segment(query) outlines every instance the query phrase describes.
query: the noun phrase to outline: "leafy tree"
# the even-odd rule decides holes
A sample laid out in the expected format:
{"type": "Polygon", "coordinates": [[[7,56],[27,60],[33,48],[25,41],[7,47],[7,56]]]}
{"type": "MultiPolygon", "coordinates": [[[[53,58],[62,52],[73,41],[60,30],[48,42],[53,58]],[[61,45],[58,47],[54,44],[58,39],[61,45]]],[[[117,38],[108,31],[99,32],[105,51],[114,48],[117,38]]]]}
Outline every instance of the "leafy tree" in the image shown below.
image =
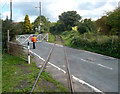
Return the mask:
{"type": "Polygon", "coordinates": [[[55,33],[60,33],[66,30],[65,24],[61,21],[59,19],[56,24],[56,30],[57,32],[55,33]]]}
{"type": "Polygon", "coordinates": [[[78,26],[78,32],[82,34],[83,33],[87,32],[91,32],[95,31],[95,28],[93,20],[92,22],[91,19],[85,19],[81,21],[78,26]]]}
{"type": "Polygon", "coordinates": [[[110,35],[115,34],[116,34],[120,33],[120,8],[118,8],[113,11],[108,12],[106,15],[107,16],[103,16],[94,23],[96,23],[96,27],[101,30],[99,31],[102,32],[104,34],[110,35]]]}
{"type": "Polygon", "coordinates": [[[3,50],[6,50],[6,46],[7,36],[7,30],[11,31],[10,32],[10,36],[12,36],[10,38],[14,37],[12,35],[12,30],[13,26],[12,21],[8,19],[8,15],[5,20],[2,20],[2,46],[3,50]]]}
{"type": "Polygon", "coordinates": [[[113,12],[108,12],[107,15],[107,22],[106,20],[107,25],[111,26],[110,27],[110,34],[116,34],[120,33],[120,8],[115,9],[113,12]]]}
{"type": "Polygon", "coordinates": [[[76,11],[68,11],[63,13],[59,16],[59,20],[64,23],[64,24],[67,29],[68,31],[68,29],[74,27],[72,26],[76,26],[79,22],[81,18],[82,17],[78,14],[77,13],[76,11]]]}
{"type": "Polygon", "coordinates": [[[32,26],[30,22],[29,17],[30,16],[26,15],[24,21],[24,32],[22,33],[28,34],[32,33],[32,26]]]}
{"type": "Polygon", "coordinates": [[[107,24],[107,16],[103,16],[95,22],[95,24],[97,28],[98,29],[100,30],[98,31],[104,34],[108,35],[111,27],[107,24]]]}
{"type": "Polygon", "coordinates": [[[92,19],[84,19],[82,23],[83,23],[83,24],[86,28],[88,32],[92,32],[95,31],[95,25],[93,21],[90,20],[92,19]]]}
{"type": "Polygon", "coordinates": [[[14,23],[14,27],[13,31],[15,35],[21,34],[25,33],[22,31],[24,30],[23,23],[24,22],[20,22],[18,23],[14,23]]]}
{"type": "Polygon", "coordinates": [[[55,34],[56,28],[56,23],[51,23],[50,26],[50,33],[55,34]]]}
{"type": "Polygon", "coordinates": [[[87,30],[85,26],[86,25],[80,24],[78,26],[78,32],[81,34],[85,33],[86,31],[87,33],[87,30]]]}
{"type": "MultiPolygon", "coordinates": [[[[44,33],[49,31],[50,25],[50,21],[48,21],[48,20],[45,16],[41,16],[41,24],[42,22],[41,29],[40,27],[41,32],[37,30],[38,33],[44,33]]],[[[38,16],[32,24],[33,26],[34,31],[36,31],[35,29],[37,26],[37,29],[40,24],[40,16],[38,16]]]]}

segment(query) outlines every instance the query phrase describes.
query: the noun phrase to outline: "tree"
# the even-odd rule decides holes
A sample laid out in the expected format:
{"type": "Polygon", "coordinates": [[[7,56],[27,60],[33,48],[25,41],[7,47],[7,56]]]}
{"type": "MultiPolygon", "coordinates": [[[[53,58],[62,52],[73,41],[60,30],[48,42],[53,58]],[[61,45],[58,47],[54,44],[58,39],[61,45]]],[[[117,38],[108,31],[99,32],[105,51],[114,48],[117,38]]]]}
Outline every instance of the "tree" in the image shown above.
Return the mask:
{"type": "Polygon", "coordinates": [[[22,33],[28,34],[32,33],[32,26],[30,22],[29,17],[30,16],[26,15],[24,21],[24,32],[22,33]]]}
{"type": "MultiPolygon", "coordinates": [[[[49,28],[50,28],[50,21],[48,21],[48,18],[45,17],[45,16],[43,16],[43,15],[41,16],[41,23],[43,24],[41,25],[40,31],[37,30],[38,33],[44,33],[49,31],[49,28]],[[41,31],[41,32],[40,32],[41,31]]],[[[37,27],[38,28],[38,25],[40,25],[40,16],[38,16],[32,24],[33,26],[34,31],[36,31],[35,29],[37,27]]]]}
{"type": "Polygon", "coordinates": [[[12,32],[14,31],[12,31],[13,27],[12,21],[8,19],[8,15],[5,20],[2,20],[2,46],[3,50],[5,50],[7,46],[6,47],[7,35],[7,30],[11,31],[10,32],[10,39],[13,38],[12,32]]]}
{"type": "Polygon", "coordinates": [[[86,27],[82,24],[79,24],[78,27],[78,32],[81,34],[86,33],[84,32],[88,32],[87,31],[86,27]]]}
{"type": "Polygon", "coordinates": [[[87,32],[91,32],[95,31],[95,26],[94,21],[91,21],[91,19],[84,19],[83,21],[83,25],[86,27],[87,31],[87,32]]]}
{"type": "Polygon", "coordinates": [[[19,23],[14,23],[14,27],[13,31],[15,34],[16,35],[23,34],[24,32],[23,31],[24,27],[23,26],[23,22],[17,22],[19,23]]]}
{"type": "Polygon", "coordinates": [[[77,25],[78,24],[80,19],[81,19],[81,16],[79,14],[78,15],[76,11],[68,11],[63,13],[59,16],[59,20],[64,23],[64,24],[68,31],[70,27],[71,29],[72,27],[77,25]]]}
{"type": "Polygon", "coordinates": [[[104,34],[108,35],[111,27],[107,24],[107,16],[103,16],[95,22],[95,24],[97,28],[98,29],[100,30],[98,31],[104,34]]]}
{"type": "Polygon", "coordinates": [[[91,32],[95,31],[95,28],[93,20],[92,22],[91,19],[85,19],[81,21],[78,26],[78,32],[82,34],[83,33],[87,32],[91,32]]]}
{"type": "Polygon", "coordinates": [[[118,8],[113,11],[108,12],[105,16],[103,16],[94,23],[96,23],[96,27],[100,29],[100,33],[101,32],[104,34],[111,35],[115,34],[119,34],[120,32],[120,8],[118,8]]]}
{"type": "Polygon", "coordinates": [[[115,9],[113,12],[108,12],[107,15],[107,19],[106,24],[110,26],[111,27],[110,30],[111,35],[112,34],[116,34],[120,33],[120,8],[115,9]]]}

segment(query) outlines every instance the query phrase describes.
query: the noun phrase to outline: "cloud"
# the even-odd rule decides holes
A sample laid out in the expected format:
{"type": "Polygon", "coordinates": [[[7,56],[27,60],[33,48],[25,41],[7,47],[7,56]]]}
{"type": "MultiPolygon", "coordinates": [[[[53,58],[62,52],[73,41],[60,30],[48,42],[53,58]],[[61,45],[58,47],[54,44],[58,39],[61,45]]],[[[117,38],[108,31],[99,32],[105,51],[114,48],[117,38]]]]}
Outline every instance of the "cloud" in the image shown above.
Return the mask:
{"type": "Polygon", "coordinates": [[[23,2],[15,2],[17,3],[13,3],[13,9],[16,9],[16,11],[20,11],[20,13],[22,13],[24,15],[28,14],[32,16],[37,15],[38,15],[38,9],[34,8],[37,6],[37,3],[33,2],[25,2],[27,3],[23,2]]]}
{"type": "MultiPolygon", "coordinates": [[[[32,22],[33,22],[35,18],[39,15],[39,9],[34,8],[37,6],[39,6],[39,1],[41,1],[42,3],[42,15],[43,15],[48,18],[49,18],[49,20],[53,22],[53,21],[57,21],[58,20],[58,16],[62,13],[68,11],[74,10],[78,13],[84,18],[89,18],[91,17],[92,19],[96,19],[103,15],[106,11],[110,11],[116,8],[114,7],[117,7],[117,4],[119,0],[105,0],[107,1],[103,0],[38,0],[38,1],[36,0],[13,0],[13,19],[14,21],[18,21],[22,20],[23,21],[26,14],[28,14],[31,21],[32,22]]],[[[9,11],[10,8],[6,8],[4,6],[3,11],[5,16],[5,12],[9,11]],[[5,10],[7,9],[8,9],[8,10],[5,10]]],[[[2,5],[8,0],[2,0],[0,2],[2,5]],[[2,3],[1,2],[2,1],[2,3]]],[[[7,6],[9,3],[8,1],[7,6]]]]}
{"type": "Polygon", "coordinates": [[[10,12],[8,10],[6,13],[5,11],[2,15],[2,19],[4,19],[5,21],[6,17],[10,18],[10,12]]]}

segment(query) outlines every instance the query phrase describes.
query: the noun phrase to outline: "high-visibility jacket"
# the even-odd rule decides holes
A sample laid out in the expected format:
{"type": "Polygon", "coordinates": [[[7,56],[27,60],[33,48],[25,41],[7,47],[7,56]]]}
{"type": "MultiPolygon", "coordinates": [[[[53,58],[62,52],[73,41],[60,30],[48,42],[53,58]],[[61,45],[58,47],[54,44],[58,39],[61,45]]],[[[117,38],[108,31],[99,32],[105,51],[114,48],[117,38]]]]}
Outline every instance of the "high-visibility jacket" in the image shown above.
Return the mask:
{"type": "Polygon", "coordinates": [[[31,40],[32,42],[36,42],[37,38],[36,37],[32,37],[31,40]]]}

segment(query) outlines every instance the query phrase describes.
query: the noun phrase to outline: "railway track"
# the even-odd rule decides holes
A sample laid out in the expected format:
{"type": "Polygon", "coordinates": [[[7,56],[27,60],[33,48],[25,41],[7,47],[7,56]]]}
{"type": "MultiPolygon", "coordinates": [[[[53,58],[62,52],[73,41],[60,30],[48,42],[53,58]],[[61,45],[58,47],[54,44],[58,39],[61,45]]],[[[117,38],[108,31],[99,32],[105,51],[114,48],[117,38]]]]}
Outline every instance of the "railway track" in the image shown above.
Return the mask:
{"type": "MultiPolygon", "coordinates": [[[[55,36],[54,44],[50,50],[48,55],[47,58],[42,66],[42,68],[41,68],[36,80],[34,84],[30,93],[31,94],[33,93],[31,92],[33,92],[36,85],[38,81],[38,79],[39,79],[41,74],[49,61],[54,48],[56,43],[55,44],[56,41],[60,41],[62,45],[63,42],[64,44],[64,42],[61,36],[59,36],[55,35],[55,36]]],[[[70,89],[70,93],[73,94],[74,92],[72,80],[71,78],[69,64],[67,58],[65,46],[63,44],[63,47],[65,59],[66,73],[67,77],[68,87],[70,89]]]]}

